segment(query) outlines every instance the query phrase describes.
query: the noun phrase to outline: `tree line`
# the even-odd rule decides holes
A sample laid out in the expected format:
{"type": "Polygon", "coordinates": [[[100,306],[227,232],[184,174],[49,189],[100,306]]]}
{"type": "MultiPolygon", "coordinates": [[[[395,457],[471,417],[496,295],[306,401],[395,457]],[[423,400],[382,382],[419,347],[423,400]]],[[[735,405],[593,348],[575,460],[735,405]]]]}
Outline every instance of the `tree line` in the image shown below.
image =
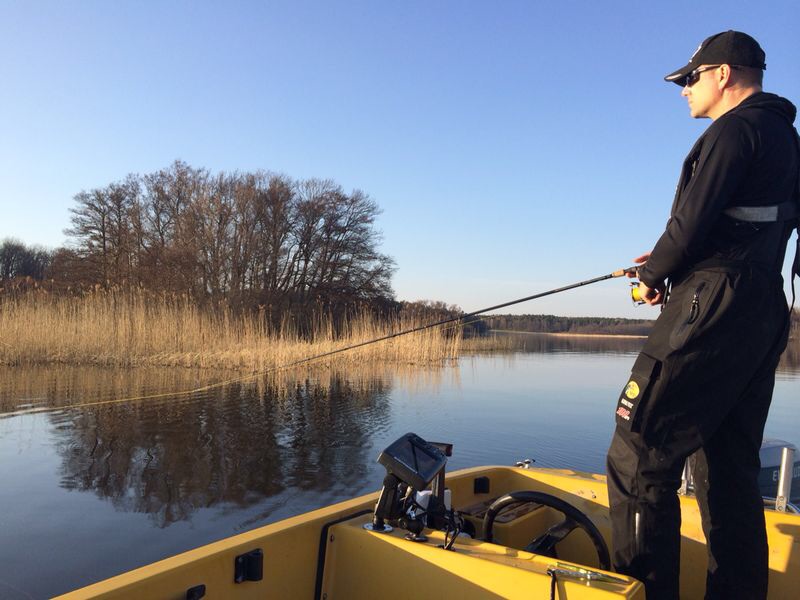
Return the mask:
{"type": "Polygon", "coordinates": [[[632,335],[647,335],[652,327],[653,321],[616,318],[588,317],[567,317],[551,315],[537,315],[533,314],[517,315],[494,315],[484,318],[490,329],[514,331],[552,333],[580,333],[603,334],[632,335]]]}
{"type": "MultiPolygon", "coordinates": [[[[655,321],[633,319],[594,317],[569,317],[550,315],[536,315],[532,314],[518,315],[505,314],[482,317],[489,329],[497,330],[550,333],[604,334],[625,335],[648,335],[655,321]]],[[[791,316],[790,338],[800,342],[800,309],[794,309],[791,316]]]]}
{"type": "Polygon", "coordinates": [[[75,194],[67,245],[49,252],[8,240],[2,245],[2,280],[24,277],[47,281],[59,290],[134,286],[153,291],[187,294],[199,302],[224,301],[234,307],[266,307],[278,314],[288,311],[302,313],[312,307],[334,310],[361,305],[384,305],[393,303],[391,280],[395,261],[378,250],[381,237],[374,223],[380,211],[376,202],[359,189],[348,193],[332,180],[311,179],[297,180],[284,175],[261,171],[240,173],[213,173],[178,161],[165,169],[145,175],[131,174],[121,181],[75,194]]]}
{"type": "Polygon", "coordinates": [[[0,245],[0,282],[29,279],[36,280],[44,280],[48,275],[53,253],[49,250],[39,247],[29,247],[19,241],[11,239],[6,239],[0,245]]]}

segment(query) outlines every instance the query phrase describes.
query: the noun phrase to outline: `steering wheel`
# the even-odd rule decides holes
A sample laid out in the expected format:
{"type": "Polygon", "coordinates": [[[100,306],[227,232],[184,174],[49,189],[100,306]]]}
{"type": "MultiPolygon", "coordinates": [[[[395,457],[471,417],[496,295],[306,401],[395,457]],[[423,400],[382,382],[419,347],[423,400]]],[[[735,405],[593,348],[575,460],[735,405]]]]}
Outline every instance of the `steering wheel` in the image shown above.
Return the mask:
{"type": "Polygon", "coordinates": [[[493,542],[493,526],[497,514],[509,506],[531,502],[552,508],[560,512],[565,516],[564,520],[550,527],[547,531],[530,542],[523,550],[547,556],[555,557],[555,545],[562,540],[575,529],[579,528],[585,531],[594,545],[599,559],[600,568],[604,570],[611,570],[611,562],[608,548],[600,532],[589,518],[582,512],[567,502],[549,494],[532,491],[518,491],[504,495],[492,503],[485,515],[483,525],[484,541],[493,542]]]}

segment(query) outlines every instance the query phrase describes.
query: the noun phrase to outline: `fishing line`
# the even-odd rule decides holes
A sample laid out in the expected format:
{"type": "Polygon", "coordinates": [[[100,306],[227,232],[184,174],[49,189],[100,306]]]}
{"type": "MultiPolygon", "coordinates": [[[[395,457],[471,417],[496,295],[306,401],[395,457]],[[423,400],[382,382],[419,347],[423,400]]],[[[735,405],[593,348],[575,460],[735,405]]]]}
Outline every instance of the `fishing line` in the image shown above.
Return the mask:
{"type": "Polygon", "coordinates": [[[341,353],[413,333],[452,324],[453,328],[459,325],[463,325],[466,320],[491,311],[547,296],[636,272],[636,267],[629,267],[604,275],[481,309],[372,339],[269,368],[247,375],[188,390],[135,396],[108,400],[88,402],[58,407],[33,407],[0,414],[0,418],[7,418],[24,415],[71,410],[89,407],[124,403],[168,397],[185,396],[207,391],[235,383],[246,382],[272,373],[306,364],[341,353]]]}

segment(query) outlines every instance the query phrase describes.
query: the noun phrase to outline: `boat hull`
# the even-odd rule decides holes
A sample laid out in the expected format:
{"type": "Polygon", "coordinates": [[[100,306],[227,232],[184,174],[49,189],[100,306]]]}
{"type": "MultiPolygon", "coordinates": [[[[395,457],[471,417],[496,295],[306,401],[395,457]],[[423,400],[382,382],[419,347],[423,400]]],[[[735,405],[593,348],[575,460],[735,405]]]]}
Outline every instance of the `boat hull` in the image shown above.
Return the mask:
{"type": "MultiPolygon", "coordinates": [[[[427,531],[428,543],[406,541],[403,531],[377,533],[364,529],[378,496],[375,492],[227,538],[60,596],[59,600],[112,599],[181,599],[189,597],[238,599],[337,598],[550,598],[553,568],[557,569],[558,598],[589,600],[605,598],[644,598],[644,587],[636,580],[599,570],[596,553],[587,536],[576,530],[557,546],[559,560],[520,550],[547,527],[561,520],[561,514],[544,506],[524,513],[507,522],[495,522],[494,544],[460,537],[453,552],[442,550],[443,533],[427,531]],[[260,580],[235,583],[235,560],[255,550],[263,552],[263,574],[260,580]]],[[[457,471],[446,477],[455,508],[460,510],[513,491],[533,490],[561,497],[589,516],[610,545],[610,527],[605,476],[563,470],[502,467],[481,467],[457,471]],[[488,478],[488,492],[476,491],[477,478],[488,478]]],[[[800,516],[765,510],[770,547],[770,598],[791,598],[800,585],[800,516]]],[[[696,499],[682,495],[681,598],[702,598],[705,584],[706,550],[696,499]]]]}

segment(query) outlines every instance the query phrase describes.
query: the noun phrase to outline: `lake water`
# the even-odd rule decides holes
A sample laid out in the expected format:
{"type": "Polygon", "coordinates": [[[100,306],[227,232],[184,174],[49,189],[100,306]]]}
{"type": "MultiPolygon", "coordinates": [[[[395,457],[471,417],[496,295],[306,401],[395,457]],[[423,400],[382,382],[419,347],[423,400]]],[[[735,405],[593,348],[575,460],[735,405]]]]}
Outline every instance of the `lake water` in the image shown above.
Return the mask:
{"type": "MultiPolygon", "coordinates": [[[[510,464],[528,457],[538,465],[601,472],[613,427],[613,409],[642,339],[570,338],[530,335],[514,337],[516,349],[507,353],[469,356],[443,368],[387,368],[379,372],[317,370],[282,377],[280,381],[238,382],[180,397],[168,391],[194,389],[209,381],[225,381],[231,374],[172,370],[108,370],[92,368],[0,369],[0,428],[0,599],[47,598],[156,560],[305,511],[378,489],[384,472],[375,462],[378,452],[401,434],[412,430],[427,439],[455,443],[448,469],[487,464],[510,464]],[[71,408],[75,405],[165,392],[165,397],[71,408]],[[51,412],[24,412],[54,406],[51,412]]],[[[800,444],[800,360],[791,355],[781,366],[765,435],[800,444]]]]}

